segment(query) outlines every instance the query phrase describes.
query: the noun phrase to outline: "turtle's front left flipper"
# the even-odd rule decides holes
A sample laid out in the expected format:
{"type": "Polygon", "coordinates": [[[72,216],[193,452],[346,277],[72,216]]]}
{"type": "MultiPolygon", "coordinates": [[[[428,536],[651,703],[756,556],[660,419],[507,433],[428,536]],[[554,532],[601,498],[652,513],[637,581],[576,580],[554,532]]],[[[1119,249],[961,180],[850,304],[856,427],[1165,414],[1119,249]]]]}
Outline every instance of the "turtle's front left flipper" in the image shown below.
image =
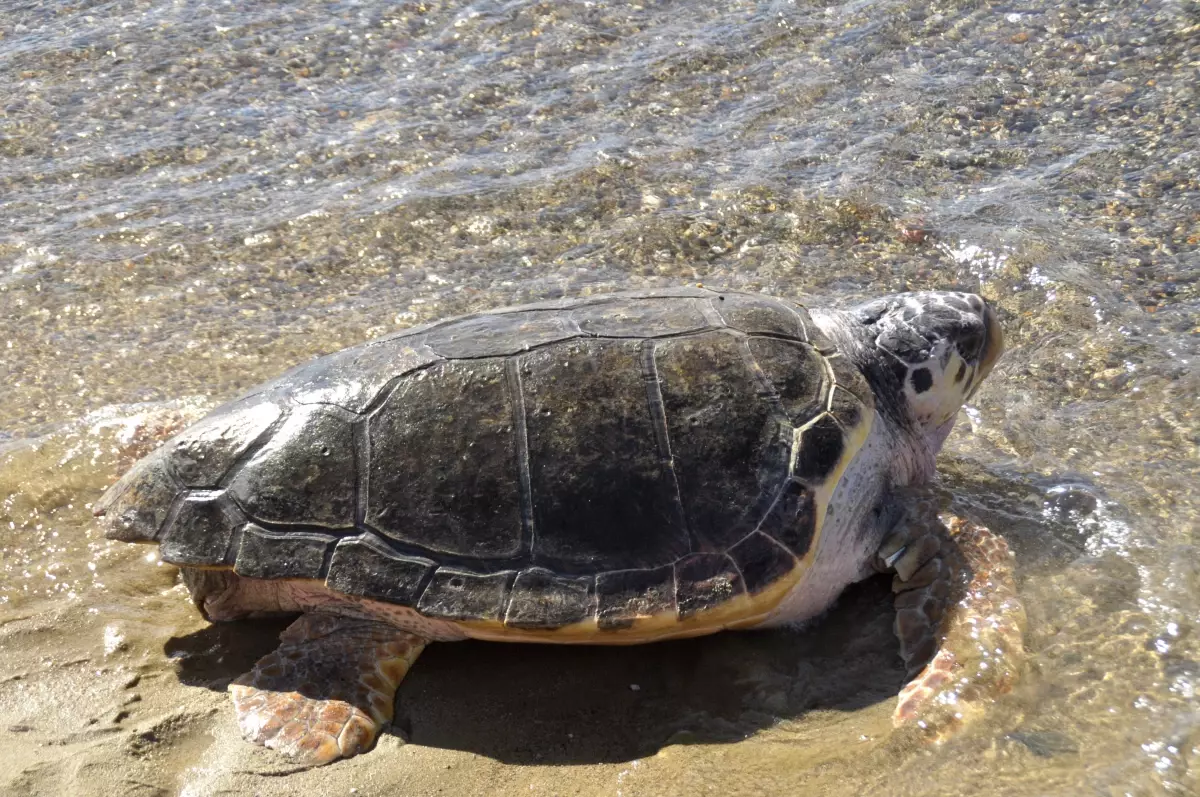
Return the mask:
{"type": "Polygon", "coordinates": [[[303,615],[282,632],[280,648],[259,660],[250,672],[236,679],[230,687],[240,728],[247,739],[284,753],[307,765],[320,765],[370,750],[381,728],[392,719],[395,691],[427,641],[382,622],[317,613],[303,615]]]}
{"type": "Polygon", "coordinates": [[[957,517],[939,519],[927,504],[911,514],[908,521],[880,550],[880,560],[896,572],[893,584],[897,614],[895,628],[910,680],[901,692],[893,718],[895,726],[912,724],[932,739],[942,740],[969,721],[998,696],[1010,691],[1020,672],[1024,658],[1023,637],[1027,618],[1016,592],[1013,557],[1004,539],[987,529],[957,517]]]}

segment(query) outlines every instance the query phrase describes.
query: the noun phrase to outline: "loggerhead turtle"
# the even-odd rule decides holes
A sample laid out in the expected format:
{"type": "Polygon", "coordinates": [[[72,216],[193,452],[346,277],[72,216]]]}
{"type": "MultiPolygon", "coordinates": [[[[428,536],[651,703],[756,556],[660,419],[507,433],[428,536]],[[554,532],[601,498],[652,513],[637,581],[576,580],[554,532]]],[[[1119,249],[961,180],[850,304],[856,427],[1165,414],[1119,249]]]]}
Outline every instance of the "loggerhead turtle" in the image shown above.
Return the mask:
{"type": "MultiPolygon", "coordinates": [[[[900,492],[927,481],[960,407],[989,372],[1004,347],[995,312],[975,294],[934,292],[893,295],[848,310],[818,309],[763,295],[686,288],[543,303],[456,318],[397,333],[309,362],[217,409],[143,459],[106,493],[97,508],[111,539],[159,544],[162,560],[179,566],[197,608],[212,622],[277,611],[302,613],[281,635],[281,646],[229,687],[244,736],[314,765],[366,751],[392,715],[395,690],[427,642],[468,638],[553,643],[627,644],[794,623],[823,613],[847,585],[876,572],[896,572],[899,649],[913,675],[932,658],[949,622],[943,610],[954,599],[953,622],[974,624],[982,611],[1014,615],[1015,603],[970,602],[1009,566],[1002,540],[977,527],[952,535],[927,513],[906,512],[900,492]]],[[[979,657],[964,640],[942,650],[903,693],[897,721],[918,715],[961,664],[979,657]]]]}

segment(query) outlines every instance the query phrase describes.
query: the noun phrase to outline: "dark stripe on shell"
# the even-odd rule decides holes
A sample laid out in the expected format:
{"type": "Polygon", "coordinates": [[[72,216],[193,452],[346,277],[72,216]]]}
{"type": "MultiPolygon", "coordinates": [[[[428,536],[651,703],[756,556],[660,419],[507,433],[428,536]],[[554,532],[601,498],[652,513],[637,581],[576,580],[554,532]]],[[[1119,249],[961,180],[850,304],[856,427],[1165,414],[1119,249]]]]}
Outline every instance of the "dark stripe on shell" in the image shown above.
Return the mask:
{"type": "Polygon", "coordinates": [[[519,359],[509,359],[506,363],[506,378],[510,404],[512,408],[513,435],[515,452],[515,465],[518,471],[519,504],[520,510],[522,548],[533,549],[536,542],[536,533],[533,509],[533,499],[531,481],[527,420],[519,359]]]}
{"type": "Polygon", "coordinates": [[[653,340],[645,340],[641,346],[642,375],[645,386],[647,404],[653,426],[662,477],[666,482],[675,522],[684,536],[690,539],[679,489],[678,477],[675,470],[660,381],[655,360],[657,346],[653,340]]]}

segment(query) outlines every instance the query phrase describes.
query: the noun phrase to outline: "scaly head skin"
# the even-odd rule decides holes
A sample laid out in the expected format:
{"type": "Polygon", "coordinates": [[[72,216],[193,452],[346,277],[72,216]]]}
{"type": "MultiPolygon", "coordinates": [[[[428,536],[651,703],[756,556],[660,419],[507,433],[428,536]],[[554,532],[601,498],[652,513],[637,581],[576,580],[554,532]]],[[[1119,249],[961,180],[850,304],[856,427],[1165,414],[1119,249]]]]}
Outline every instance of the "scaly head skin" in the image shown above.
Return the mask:
{"type": "Polygon", "coordinates": [[[883,297],[844,311],[815,310],[812,314],[818,325],[866,375],[875,393],[880,419],[889,424],[896,440],[911,449],[909,456],[896,457],[899,466],[893,476],[893,485],[920,484],[932,476],[934,459],[952,428],[957,413],[989,373],[1003,351],[1003,335],[995,313],[982,298],[974,294],[950,292],[914,292],[883,297]]]}

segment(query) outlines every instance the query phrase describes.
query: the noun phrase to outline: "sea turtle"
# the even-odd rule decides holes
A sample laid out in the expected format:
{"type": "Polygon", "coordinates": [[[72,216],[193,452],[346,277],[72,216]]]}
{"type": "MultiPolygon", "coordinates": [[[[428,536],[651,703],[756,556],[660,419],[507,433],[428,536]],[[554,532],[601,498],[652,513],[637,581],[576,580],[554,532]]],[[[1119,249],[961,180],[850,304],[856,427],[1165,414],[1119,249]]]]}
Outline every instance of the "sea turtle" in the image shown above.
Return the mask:
{"type": "MultiPolygon", "coordinates": [[[[230,685],[239,724],[246,737],[315,765],[366,751],[391,717],[397,685],[428,641],[466,638],[553,643],[628,644],[799,622],[823,613],[847,585],[875,572],[896,572],[900,652],[915,674],[945,637],[942,608],[974,578],[976,593],[1008,567],[1002,541],[977,528],[954,537],[926,514],[908,512],[897,491],[927,481],[962,403],[988,374],[1004,346],[996,314],[978,295],[945,292],[901,293],[845,310],[807,308],[791,300],[696,287],[555,301],[465,316],[393,334],[304,364],[226,404],[146,457],[108,491],[96,508],[111,539],[159,544],[162,560],[179,566],[197,608],[211,621],[267,612],[303,613],[281,636],[282,645],[230,685]]],[[[957,660],[979,658],[972,651],[949,650],[905,690],[898,718],[915,715],[957,660]]],[[[982,619],[968,596],[956,610],[959,623],[982,619]]]]}

